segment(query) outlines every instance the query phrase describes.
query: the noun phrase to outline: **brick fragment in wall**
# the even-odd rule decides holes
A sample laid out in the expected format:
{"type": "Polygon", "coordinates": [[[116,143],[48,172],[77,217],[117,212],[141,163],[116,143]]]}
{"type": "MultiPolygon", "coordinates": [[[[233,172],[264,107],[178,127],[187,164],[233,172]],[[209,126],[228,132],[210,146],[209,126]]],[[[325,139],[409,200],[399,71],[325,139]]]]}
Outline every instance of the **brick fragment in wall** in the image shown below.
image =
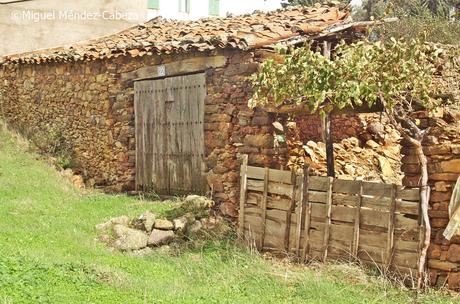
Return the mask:
{"type": "Polygon", "coordinates": [[[270,134],[256,134],[254,135],[247,135],[244,139],[244,143],[249,146],[261,148],[269,148],[273,147],[274,141],[273,136],[270,134]]]}
{"type": "MultiPolygon", "coordinates": [[[[430,203],[432,207],[428,212],[431,218],[449,218],[448,211],[440,208],[441,204],[444,204],[440,202],[436,202],[432,200],[430,200],[430,203]]],[[[444,201],[444,203],[447,203],[447,201],[444,201]]]]}
{"type": "Polygon", "coordinates": [[[438,271],[436,270],[430,269],[429,272],[429,280],[430,286],[435,286],[437,284],[438,276],[438,271]]]}
{"type": "Polygon", "coordinates": [[[239,177],[239,173],[238,175],[237,171],[232,171],[227,173],[224,179],[228,182],[233,183],[237,182],[239,177]]]}
{"type": "Polygon", "coordinates": [[[412,174],[410,175],[420,174],[421,170],[420,165],[416,164],[411,164],[403,163],[403,164],[401,167],[401,171],[405,173],[412,174]]]}
{"type": "Polygon", "coordinates": [[[456,155],[460,154],[460,145],[454,145],[451,147],[453,155],[454,154],[458,154],[456,155]]]}
{"type": "Polygon", "coordinates": [[[412,176],[414,175],[405,175],[403,178],[402,182],[403,186],[410,187],[418,187],[420,184],[420,178],[422,178],[418,175],[412,176]]]}
{"type": "Polygon", "coordinates": [[[445,192],[431,191],[430,200],[432,202],[446,202],[450,201],[452,194],[452,192],[445,192]]]}
{"type": "Polygon", "coordinates": [[[401,162],[404,164],[416,165],[419,164],[419,160],[417,156],[409,154],[402,157],[401,162]]]}
{"type": "Polygon", "coordinates": [[[437,259],[429,259],[428,262],[428,266],[430,269],[434,269],[444,271],[455,271],[460,268],[460,264],[450,262],[446,261],[441,261],[437,259]]]}
{"type": "Polygon", "coordinates": [[[212,173],[208,173],[207,176],[206,175],[208,185],[215,191],[218,192],[220,192],[224,191],[222,178],[221,175],[212,173]]]}
{"type": "Polygon", "coordinates": [[[450,154],[451,152],[451,146],[446,144],[442,144],[444,145],[426,146],[423,147],[424,154],[429,156],[431,155],[450,154]]]}
{"type": "Polygon", "coordinates": [[[431,221],[431,226],[434,228],[446,228],[449,222],[449,219],[447,218],[432,218],[431,221]]]}
{"type": "Polygon", "coordinates": [[[229,170],[229,169],[223,166],[218,164],[218,165],[214,167],[212,171],[217,174],[221,175],[228,172],[229,170]]]}
{"type": "Polygon", "coordinates": [[[416,149],[414,149],[414,148],[410,146],[406,146],[402,145],[401,149],[401,153],[402,155],[406,155],[407,157],[407,155],[414,156],[416,155],[416,149]]]}
{"type": "Polygon", "coordinates": [[[460,290],[460,273],[449,273],[448,277],[447,282],[449,289],[456,290],[460,290]]]}
{"type": "Polygon", "coordinates": [[[439,192],[446,192],[448,189],[448,184],[447,186],[446,182],[436,182],[434,185],[435,190],[439,192]]]}
{"type": "Polygon", "coordinates": [[[441,172],[450,173],[455,173],[460,174],[460,159],[453,159],[455,160],[444,161],[440,163],[439,168],[441,172]]]}
{"type": "Polygon", "coordinates": [[[434,162],[436,161],[437,162],[443,161],[450,160],[453,158],[453,154],[446,154],[442,155],[435,155],[429,156],[426,158],[434,162]]]}
{"type": "Polygon", "coordinates": [[[431,244],[428,250],[427,256],[431,259],[439,259],[441,255],[441,245],[431,244]]]}
{"type": "Polygon", "coordinates": [[[213,105],[208,104],[206,105],[205,106],[205,114],[211,114],[218,113],[219,111],[219,105],[217,104],[211,104],[213,105]]]}
{"type": "Polygon", "coordinates": [[[433,174],[429,174],[429,179],[435,181],[440,181],[455,182],[458,178],[459,174],[451,173],[431,173],[433,174]]]}
{"type": "Polygon", "coordinates": [[[255,154],[260,152],[258,148],[254,147],[244,146],[242,146],[237,148],[237,152],[243,154],[255,154]]]}
{"type": "Polygon", "coordinates": [[[227,143],[228,137],[227,135],[221,132],[205,132],[205,145],[207,152],[212,150],[216,148],[221,148],[225,147],[226,143],[227,143]]]}
{"type": "Polygon", "coordinates": [[[251,124],[254,125],[258,126],[269,125],[272,123],[272,119],[267,115],[263,116],[256,116],[252,119],[251,124]]]}
{"type": "Polygon", "coordinates": [[[209,123],[222,122],[227,123],[231,122],[231,115],[225,114],[213,114],[205,116],[205,123],[209,123]]]}
{"type": "Polygon", "coordinates": [[[267,166],[270,162],[270,161],[269,157],[263,155],[257,154],[252,154],[248,156],[248,161],[250,165],[259,166],[267,166]]]}
{"type": "Polygon", "coordinates": [[[456,244],[452,244],[448,249],[447,258],[448,261],[456,263],[460,263],[460,245],[456,244]]]}

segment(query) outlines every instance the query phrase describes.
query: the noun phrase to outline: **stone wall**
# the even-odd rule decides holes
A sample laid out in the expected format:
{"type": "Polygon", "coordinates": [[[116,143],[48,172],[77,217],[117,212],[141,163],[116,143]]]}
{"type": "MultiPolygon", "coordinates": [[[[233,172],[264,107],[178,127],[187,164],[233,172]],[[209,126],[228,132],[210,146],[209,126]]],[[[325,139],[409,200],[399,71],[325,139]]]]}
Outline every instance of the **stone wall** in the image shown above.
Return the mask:
{"type": "MultiPolygon", "coordinates": [[[[41,138],[58,134],[69,144],[73,153],[76,169],[92,185],[99,186],[110,191],[121,191],[134,189],[135,144],[134,109],[134,89],[132,79],[122,79],[123,74],[143,67],[166,63],[190,57],[182,55],[154,56],[135,57],[121,56],[114,59],[63,63],[45,63],[38,65],[5,65],[0,68],[0,116],[13,127],[32,139],[39,134],[41,138]]],[[[199,53],[194,55],[205,56],[210,54],[199,53]]]]}
{"type": "Polygon", "coordinates": [[[235,216],[238,197],[238,177],[239,167],[238,154],[250,154],[250,165],[273,165],[273,139],[270,115],[262,111],[248,109],[247,102],[251,95],[251,86],[247,77],[256,71],[259,63],[263,58],[253,53],[244,53],[237,51],[224,51],[209,53],[199,53],[190,55],[148,56],[134,58],[122,56],[115,59],[64,63],[48,63],[37,65],[3,65],[0,70],[0,115],[13,127],[33,139],[36,134],[58,133],[72,148],[77,172],[82,174],[90,183],[108,190],[119,191],[134,189],[135,151],[134,102],[133,79],[126,79],[123,75],[141,68],[183,60],[195,56],[225,55],[227,61],[224,67],[207,70],[207,88],[208,92],[205,111],[205,139],[208,180],[213,189],[216,200],[222,203],[224,213],[235,216]]]}
{"type": "Polygon", "coordinates": [[[214,198],[220,205],[221,210],[225,215],[237,216],[237,208],[239,197],[239,180],[240,154],[249,154],[249,161],[250,165],[269,166],[274,166],[273,159],[274,150],[273,143],[272,117],[268,113],[258,110],[250,110],[247,105],[252,91],[248,77],[258,69],[258,62],[262,59],[255,53],[236,53],[229,58],[227,67],[213,70],[208,76],[207,82],[208,92],[206,103],[205,137],[206,151],[207,176],[208,182],[212,187],[214,194],[214,198]]]}
{"type": "MultiPolygon", "coordinates": [[[[451,289],[460,290],[460,236],[454,237],[450,242],[443,238],[443,232],[449,221],[448,208],[453,188],[457,179],[460,175],[460,125],[459,120],[445,117],[449,124],[442,120],[434,120],[423,114],[417,116],[426,126],[431,125],[431,130],[424,143],[424,151],[428,159],[429,183],[431,190],[431,194],[429,214],[432,228],[432,237],[428,255],[428,264],[431,284],[438,286],[447,286],[451,289]]],[[[402,169],[406,175],[402,183],[407,186],[417,186],[420,172],[418,161],[410,144],[403,141],[402,153],[405,155],[402,160],[402,169]]]]}
{"type": "Polygon", "coordinates": [[[122,90],[117,79],[117,73],[121,60],[116,61],[101,61],[70,63],[53,63],[37,65],[9,65],[0,70],[1,86],[1,97],[0,101],[1,115],[8,123],[34,140],[40,135],[41,141],[36,140],[38,145],[42,145],[45,137],[52,137],[58,134],[70,145],[77,168],[87,178],[91,178],[94,184],[107,186],[128,184],[131,178],[134,161],[128,151],[133,149],[134,126],[132,122],[133,112],[133,94],[128,90],[122,90]]]}
{"type": "MultiPolygon", "coordinates": [[[[331,125],[332,137],[335,142],[339,142],[345,138],[354,137],[358,137],[364,130],[364,125],[362,119],[360,119],[358,115],[346,114],[331,114],[331,125]]],[[[316,141],[322,141],[323,137],[322,130],[321,119],[319,115],[303,115],[296,118],[296,122],[300,131],[301,140],[304,142],[308,142],[309,140],[316,141]]]]}

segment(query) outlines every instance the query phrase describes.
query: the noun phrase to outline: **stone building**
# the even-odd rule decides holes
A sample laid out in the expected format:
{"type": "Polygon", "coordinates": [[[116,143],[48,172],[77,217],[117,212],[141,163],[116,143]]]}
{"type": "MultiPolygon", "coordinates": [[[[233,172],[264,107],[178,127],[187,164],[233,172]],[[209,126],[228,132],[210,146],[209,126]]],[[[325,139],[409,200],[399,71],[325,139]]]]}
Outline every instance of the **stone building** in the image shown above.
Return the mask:
{"type": "MultiPolygon", "coordinates": [[[[71,150],[75,168],[91,185],[114,191],[141,189],[167,194],[211,191],[222,212],[236,217],[239,195],[239,154],[248,154],[250,165],[278,167],[273,140],[273,115],[259,109],[249,109],[247,103],[252,94],[249,77],[257,71],[259,64],[268,58],[277,58],[273,48],[277,43],[294,44],[359,38],[363,31],[362,24],[352,23],[348,10],[343,6],[324,5],[311,8],[292,8],[280,11],[225,18],[202,19],[195,21],[170,21],[159,18],[116,34],[74,45],[4,57],[0,60],[0,116],[11,125],[33,139],[38,137],[43,142],[65,142],[71,150]]],[[[432,163],[430,181],[435,188],[431,214],[435,230],[429,265],[434,283],[450,281],[451,286],[460,288],[458,273],[460,262],[458,258],[459,246],[438,238],[448,220],[446,206],[453,181],[460,174],[458,164],[458,147],[453,148],[452,143],[458,144],[458,133],[451,139],[440,136],[439,156],[429,156],[432,163]]],[[[405,166],[402,170],[408,174],[404,184],[411,185],[410,176],[418,177],[413,166],[405,166]]],[[[410,165],[413,160],[409,155],[402,162],[410,165]]]]}
{"type": "Polygon", "coordinates": [[[338,35],[359,32],[350,22],[349,11],[343,6],[326,6],[310,8],[293,8],[272,13],[264,13],[226,18],[203,19],[196,21],[171,21],[157,18],[143,25],[133,27],[118,34],[75,45],[4,57],[1,62],[1,115],[12,125],[32,136],[42,133],[57,135],[70,144],[77,170],[97,186],[119,191],[135,189],[137,180],[137,187],[162,193],[203,192],[211,188],[217,201],[224,203],[229,214],[235,214],[239,162],[237,158],[238,153],[248,153],[252,164],[269,165],[273,154],[269,115],[258,110],[252,111],[246,106],[252,92],[248,77],[256,71],[260,62],[274,55],[273,47],[277,42],[298,43],[310,39],[338,39],[338,35]],[[339,31],[332,30],[339,25],[339,31]]]}

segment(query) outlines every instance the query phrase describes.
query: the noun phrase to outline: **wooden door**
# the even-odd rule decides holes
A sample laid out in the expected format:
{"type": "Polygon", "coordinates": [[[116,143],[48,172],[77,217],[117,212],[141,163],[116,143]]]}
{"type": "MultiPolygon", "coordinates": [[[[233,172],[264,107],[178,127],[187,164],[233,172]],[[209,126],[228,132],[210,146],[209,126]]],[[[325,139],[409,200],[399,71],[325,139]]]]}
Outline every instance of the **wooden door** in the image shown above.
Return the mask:
{"type": "Polygon", "coordinates": [[[202,194],[205,190],[206,185],[204,175],[205,166],[204,161],[204,102],[206,95],[205,74],[195,74],[154,80],[135,81],[135,112],[136,134],[136,185],[139,190],[153,191],[159,194],[174,194],[195,193],[202,194]]]}

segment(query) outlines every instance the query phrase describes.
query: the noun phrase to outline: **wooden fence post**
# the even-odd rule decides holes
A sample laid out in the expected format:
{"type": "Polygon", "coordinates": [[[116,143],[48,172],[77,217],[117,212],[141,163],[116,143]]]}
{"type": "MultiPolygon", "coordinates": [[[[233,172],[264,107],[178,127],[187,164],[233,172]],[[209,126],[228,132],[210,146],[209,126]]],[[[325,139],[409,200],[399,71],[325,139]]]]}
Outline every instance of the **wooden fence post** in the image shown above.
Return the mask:
{"type": "Polygon", "coordinates": [[[303,197],[304,201],[306,204],[305,221],[304,234],[304,246],[303,259],[305,260],[309,254],[310,246],[310,236],[311,216],[311,212],[312,208],[311,203],[309,199],[309,168],[307,168],[307,170],[306,175],[304,172],[304,179],[303,183],[304,183],[303,189],[304,193],[303,197]]]}
{"type": "Polygon", "coordinates": [[[360,221],[361,209],[363,198],[363,183],[361,180],[360,183],[359,197],[355,211],[354,232],[352,247],[352,253],[354,258],[357,259],[358,257],[359,240],[360,236],[360,221]]]}
{"type": "Polygon", "coordinates": [[[393,184],[392,186],[391,193],[391,201],[389,219],[388,225],[387,240],[387,244],[385,261],[385,265],[388,267],[391,265],[393,256],[394,242],[394,231],[396,204],[396,196],[397,186],[393,184]]]}
{"type": "Polygon", "coordinates": [[[243,155],[243,161],[241,167],[241,173],[240,194],[240,198],[239,219],[239,227],[238,231],[239,237],[243,239],[244,237],[245,212],[245,208],[247,189],[247,175],[248,159],[248,155],[243,155]]]}
{"type": "Polygon", "coordinates": [[[331,220],[332,206],[332,190],[334,178],[330,177],[329,176],[328,180],[326,208],[326,218],[324,235],[323,244],[323,262],[326,262],[328,252],[328,248],[330,235],[331,220]]]}
{"type": "Polygon", "coordinates": [[[269,168],[265,166],[264,177],[264,187],[263,191],[262,210],[262,223],[261,228],[262,226],[260,245],[260,249],[263,250],[264,246],[265,235],[266,225],[267,202],[268,198],[268,194],[269,174],[269,168]]]}
{"type": "Polygon", "coordinates": [[[307,188],[307,182],[306,182],[308,174],[308,166],[304,166],[304,168],[301,176],[302,180],[300,196],[298,203],[297,213],[296,240],[296,254],[300,259],[301,234],[302,226],[302,222],[304,210],[306,193],[305,189],[307,188]]]}
{"type": "Polygon", "coordinates": [[[284,241],[284,247],[287,253],[289,253],[290,247],[289,249],[290,235],[291,221],[293,210],[294,212],[295,207],[297,188],[297,178],[296,174],[295,169],[292,169],[291,172],[292,194],[291,198],[290,207],[286,212],[286,225],[284,241]]]}

